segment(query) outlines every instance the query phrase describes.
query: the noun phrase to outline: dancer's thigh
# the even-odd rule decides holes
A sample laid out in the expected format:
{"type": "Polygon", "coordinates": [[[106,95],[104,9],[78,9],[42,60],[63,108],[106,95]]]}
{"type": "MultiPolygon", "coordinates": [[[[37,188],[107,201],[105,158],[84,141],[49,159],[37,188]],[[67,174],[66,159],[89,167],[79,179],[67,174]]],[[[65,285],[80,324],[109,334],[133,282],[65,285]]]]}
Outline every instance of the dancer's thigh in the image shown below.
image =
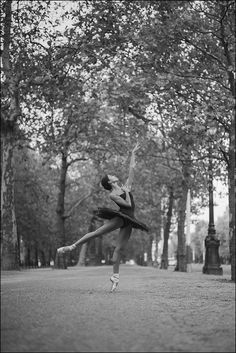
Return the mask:
{"type": "Polygon", "coordinates": [[[123,219],[120,217],[115,217],[107,221],[99,228],[95,231],[94,232],[96,236],[102,235],[110,232],[117,229],[122,227],[124,223],[123,219]]]}

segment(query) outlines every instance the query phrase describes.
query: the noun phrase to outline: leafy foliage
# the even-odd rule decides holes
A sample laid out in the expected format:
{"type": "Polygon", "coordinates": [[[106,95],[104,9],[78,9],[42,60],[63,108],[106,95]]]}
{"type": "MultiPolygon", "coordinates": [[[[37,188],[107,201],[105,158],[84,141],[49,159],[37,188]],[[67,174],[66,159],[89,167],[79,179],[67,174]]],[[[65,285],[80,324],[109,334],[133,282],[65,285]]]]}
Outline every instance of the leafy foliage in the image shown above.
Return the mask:
{"type": "MultiPolygon", "coordinates": [[[[37,242],[42,247],[55,246],[58,241],[56,234],[56,205],[62,192],[59,186],[59,176],[62,169],[62,160],[65,160],[65,191],[62,216],[65,222],[66,242],[69,243],[86,232],[95,205],[106,203],[106,193],[100,189],[99,180],[102,174],[111,172],[125,181],[130,149],[138,139],[141,143],[136,171],[135,189],[138,217],[145,219],[151,228],[151,235],[145,238],[139,232],[131,239],[130,252],[132,256],[149,247],[151,237],[157,234],[166,216],[169,187],[174,189],[174,214],[178,214],[184,190],[190,188],[193,197],[202,200],[201,205],[195,204],[191,211],[196,213],[207,200],[209,147],[213,149],[213,174],[226,183],[232,169],[232,157],[229,152],[232,139],[232,113],[234,109],[234,57],[235,53],[234,6],[232,0],[203,2],[193,1],[101,1],[67,2],[59,1],[24,1],[12,3],[13,15],[11,30],[10,57],[12,73],[18,80],[18,91],[21,113],[17,118],[15,133],[15,145],[32,147],[36,153],[23,153],[20,158],[26,158],[25,162],[17,166],[17,172],[24,183],[16,182],[17,217],[19,233],[27,243],[37,242]],[[217,129],[213,137],[209,132],[212,124],[217,129]],[[27,206],[24,210],[19,207],[21,198],[27,206]]],[[[2,97],[3,111],[8,113],[10,101],[9,84],[3,79],[2,97]]]]}

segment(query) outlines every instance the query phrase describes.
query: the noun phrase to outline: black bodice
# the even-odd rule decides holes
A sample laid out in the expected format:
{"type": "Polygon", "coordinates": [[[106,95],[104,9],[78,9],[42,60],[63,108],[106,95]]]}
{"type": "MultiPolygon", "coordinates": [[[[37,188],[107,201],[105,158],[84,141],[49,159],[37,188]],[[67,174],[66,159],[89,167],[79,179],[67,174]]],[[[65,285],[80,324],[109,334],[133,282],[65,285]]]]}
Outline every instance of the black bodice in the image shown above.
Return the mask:
{"type": "MultiPolygon", "coordinates": [[[[148,232],[149,229],[146,225],[135,218],[134,213],[135,205],[132,193],[129,192],[131,204],[131,208],[130,206],[121,206],[117,203],[115,203],[119,206],[119,210],[115,210],[110,208],[103,207],[98,209],[96,213],[98,217],[105,219],[111,219],[118,216],[122,218],[124,222],[124,227],[130,224],[133,228],[141,229],[142,230],[148,232]]],[[[126,199],[126,194],[125,192],[120,195],[121,199],[122,197],[125,201],[126,199]]]]}

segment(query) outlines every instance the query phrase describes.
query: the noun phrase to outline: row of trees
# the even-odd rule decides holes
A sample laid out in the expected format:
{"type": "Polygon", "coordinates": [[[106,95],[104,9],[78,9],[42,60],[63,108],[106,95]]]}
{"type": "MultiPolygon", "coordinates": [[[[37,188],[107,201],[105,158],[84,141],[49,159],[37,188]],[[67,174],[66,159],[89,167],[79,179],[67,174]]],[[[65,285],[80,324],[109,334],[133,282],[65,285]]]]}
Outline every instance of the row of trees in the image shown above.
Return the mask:
{"type": "MultiPolygon", "coordinates": [[[[38,266],[39,261],[42,266],[49,266],[55,258],[55,253],[58,240],[56,236],[58,226],[55,214],[57,203],[60,165],[44,164],[42,159],[37,152],[26,149],[17,151],[15,182],[15,203],[18,240],[20,246],[21,266],[38,266]]],[[[167,268],[171,249],[167,248],[169,236],[173,246],[172,255],[176,250],[176,224],[177,208],[176,199],[173,190],[169,190],[169,197],[164,187],[161,194],[160,186],[156,185],[154,189],[160,191],[153,197],[152,187],[149,194],[144,186],[135,190],[139,206],[138,215],[152,224],[152,232],[148,235],[135,231],[135,235],[131,239],[127,253],[123,260],[134,259],[139,263],[144,263],[144,253],[147,253],[147,263],[157,265],[157,261],[162,254],[161,268],[167,268]],[[163,249],[155,254],[155,258],[153,260],[153,240],[160,249],[158,242],[161,240],[161,228],[165,239],[163,249]]],[[[66,217],[65,222],[65,243],[71,243],[86,232],[98,227],[103,222],[95,217],[93,212],[99,204],[103,203],[106,196],[99,185],[90,192],[85,181],[92,178],[88,174],[92,175],[96,174],[96,170],[90,168],[84,163],[85,174],[78,178],[75,172],[75,177],[67,177],[67,188],[65,200],[66,217]]],[[[81,251],[73,252],[67,263],[71,265],[77,263],[81,265],[87,264],[101,264],[102,260],[109,264],[115,241],[116,234],[102,239],[97,239],[84,246],[81,251]]],[[[196,224],[196,230],[192,235],[192,246],[195,261],[202,261],[204,250],[204,240],[207,233],[207,222],[203,221],[196,224]]],[[[228,238],[228,212],[216,221],[217,234],[221,241],[220,254],[221,258],[227,261],[229,257],[228,238]]],[[[140,176],[139,168],[136,172],[136,177],[140,176]]],[[[193,207],[198,208],[195,200],[193,207]]]]}
{"type": "MultiPolygon", "coordinates": [[[[1,24],[3,28],[2,138],[2,268],[14,268],[18,266],[19,238],[32,239],[33,230],[40,216],[40,245],[45,244],[50,257],[55,255],[55,248],[65,244],[85,233],[92,219],[94,206],[105,202],[105,195],[99,186],[99,179],[102,173],[111,171],[122,178],[126,175],[128,152],[138,138],[143,147],[139,153],[136,173],[135,190],[138,208],[137,213],[150,224],[151,232],[145,244],[160,237],[160,228],[164,228],[163,268],[167,267],[168,249],[168,239],[174,217],[177,223],[177,270],[186,272],[185,216],[187,193],[191,189],[192,198],[202,202],[192,204],[192,212],[198,212],[199,208],[207,202],[208,158],[209,146],[213,147],[214,175],[229,184],[229,235],[232,275],[235,281],[235,212],[234,197],[235,127],[234,117],[235,101],[235,85],[234,66],[235,42],[234,1],[227,0],[202,2],[188,1],[86,1],[80,2],[68,1],[3,1],[1,24]],[[16,186],[16,159],[26,158],[29,162],[28,188],[30,196],[16,186]],[[24,208],[28,208],[28,216],[24,219],[22,207],[14,208],[25,200],[24,208]],[[30,173],[34,165],[42,177],[34,180],[37,173],[30,173]],[[214,139],[208,132],[212,124],[216,129],[214,139]],[[35,197],[34,208],[29,201],[35,197]],[[41,190],[39,199],[36,190],[41,190]]],[[[134,240],[140,248],[144,238],[140,235],[134,240]]],[[[25,163],[21,163],[18,169],[19,174],[25,163]]]]}

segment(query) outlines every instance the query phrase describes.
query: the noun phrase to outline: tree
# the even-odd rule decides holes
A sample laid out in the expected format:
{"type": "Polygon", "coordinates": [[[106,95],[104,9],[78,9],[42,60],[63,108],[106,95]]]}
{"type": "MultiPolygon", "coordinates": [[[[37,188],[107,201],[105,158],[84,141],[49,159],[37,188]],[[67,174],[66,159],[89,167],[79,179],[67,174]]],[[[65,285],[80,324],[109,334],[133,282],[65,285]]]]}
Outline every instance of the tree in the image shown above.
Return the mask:
{"type": "Polygon", "coordinates": [[[5,80],[4,85],[7,92],[3,108],[3,117],[1,127],[1,138],[2,164],[1,173],[2,177],[1,184],[1,213],[2,235],[2,242],[1,253],[2,269],[19,269],[18,245],[17,238],[17,233],[15,215],[14,192],[14,169],[13,165],[14,157],[14,136],[16,128],[16,122],[20,113],[19,98],[19,92],[18,88],[19,82],[19,72],[17,76],[13,70],[10,55],[11,33],[12,11],[12,1],[8,1],[4,3],[5,10],[4,27],[4,36],[2,60],[3,66],[3,72],[5,76],[5,80]]]}
{"type": "Polygon", "coordinates": [[[51,169],[49,165],[42,165],[43,158],[36,152],[25,147],[15,151],[16,155],[15,172],[15,200],[16,218],[18,242],[21,246],[21,265],[28,266],[34,266],[38,267],[38,262],[40,259],[42,266],[49,265],[50,261],[54,258],[54,253],[56,246],[55,230],[56,230],[55,208],[56,204],[56,189],[55,185],[57,180],[57,176],[55,169],[51,169]]]}
{"type": "Polygon", "coordinates": [[[224,263],[229,264],[230,262],[229,241],[230,243],[229,234],[229,214],[227,209],[222,216],[217,218],[216,225],[216,233],[219,238],[220,242],[219,254],[221,259],[221,262],[224,263]]]}
{"type": "MultiPolygon", "coordinates": [[[[184,221],[187,189],[193,187],[193,195],[203,195],[206,188],[206,159],[209,140],[206,129],[213,120],[217,127],[214,158],[216,163],[220,162],[220,168],[214,172],[220,174],[227,166],[231,190],[233,183],[233,172],[234,122],[232,118],[234,90],[233,64],[234,42],[233,2],[229,0],[220,2],[158,1],[144,1],[126,2],[120,1],[82,2],[67,4],[48,2],[21,3],[13,13],[11,52],[8,51],[7,28],[6,24],[4,59],[5,74],[4,93],[10,85],[10,75],[7,76],[7,57],[12,63],[12,77],[17,78],[20,72],[20,81],[12,86],[20,96],[20,106],[25,112],[17,117],[26,138],[38,140],[37,146],[47,159],[57,163],[58,156],[61,162],[61,175],[57,211],[59,236],[58,240],[62,246],[73,234],[73,216],[67,217],[73,207],[80,204],[80,197],[69,202],[71,175],[75,165],[81,171],[84,166],[82,159],[86,158],[94,173],[94,183],[99,170],[105,170],[112,165],[119,176],[125,175],[125,164],[127,152],[136,139],[141,138],[149,146],[153,142],[156,148],[154,160],[150,157],[141,165],[145,169],[138,174],[139,182],[155,174],[155,197],[167,200],[166,190],[174,183],[177,187],[179,222],[178,239],[178,252],[180,257],[185,255],[184,221]],[[64,13],[50,18],[50,10],[56,13],[59,8],[64,13]],[[67,28],[58,26],[64,18],[68,19],[67,28]],[[48,26],[40,26],[41,14],[48,26]],[[72,233],[65,235],[69,228],[72,233]],[[158,138],[161,144],[155,143],[158,138]]],[[[162,222],[156,216],[159,212],[150,192],[139,189],[140,201],[146,206],[139,212],[149,218],[154,237],[162,222]]],[[[18,102],[9,92],[4,94],[4,104],[10,99],[13,105],[18,102]]],[[[143,245],[150,252],[151,237],[143,245]]],[[[233,209],[233,200],[230,192],[230,213],[233,209]]],[[[140,157],[148,157],[148,147],[140,157]]],[[[185,270],[182,259],[180,269],[185,270]]],[[[80,183],[87,190],[88,184],[80,183]]],[[[86,205],[90,205],[90,200],[86,200],[86,205]]],[[[234,225],[229,230],[233,234],[234,225]]],[[[229,220],[234,223],[233,215],[229,220]]]]}
{"type": "Polygon", "coordinates": [[[164,233],[163,237],[164,239],[162,256],[161,257],[161,269],[167,269],[168,267],[168,243],[170,231],[172,216],[173,209],[174,195],[173,188],[172,185],[169,189],[169,193],[168,208],[166,216],[165,224],[164,229],[164,233]]]}
{"type": "MultiPolygon", "coordinates": [[[[13,9],[14,2],[10,1],[4,1],[2,5],[4,18],[1,20],[3,24],[3,40],[2,63],[3,72],[2,93],[2,106],[1,137],[2,165],[1,174],[1,213],[2,235],[1,261],[3,269],[19,269],[19,252],[17,240],[17,233],[15,215],[14,186],[14,148],[17,144],[19,136],[19,123],[22,115],[21,106],[21,98],[22,81],[24,76],[29,77],[29,75],[33,76],[33,72],[29,70],[31,65],[27,66],[27,62],[28,57],[24,46],[22,46],[22,41],[18,41],[16,46],[16,37],[19,38],[19,33],[22,32],[22,28],[29,30],[28,16],[24,16],[24,26],[19,27],[19,16],[18,9],[13,9]]],[[[35,16],[44,13],[44,6],[37,3],[35,8],[39,11],[32,10],[29,12],[35,16]]],[[[34,24],[28,34],[33,32],[38,24],[34,24]]],[[[26,15],[27,9],[23,9],[24,13],[26,15]]]]}
{"type": "Polygon", "coordinates": [[[204,221],[201,221],[196,224],[195,231],[192,235],[193,250],[195,255],[195,261],[198,262],[202,263],[203,261],[203,254],[205,251],[204,241],[207,233],[208,224],[204,221]]]}
{"type": "MultiPolygon", "coordinates": [[[[234,160],[235,154],[234,149],[234,120],[233,116],[235,92],[235,80],[233,75],[235,26],[234,21],[234,5],[233,1],[207,2],[167,2],[154,1],[143,3],[137,1],[132,9],[136,10],[145,8],[145,12],[140,12],[139,19],[136,23],[140,25],[138,30],[133,20],[137,13],[133,12],[134,18],[129,18],[129,27],[128,36],[124,35],[125,24],[121,24],[120,36],[123,46],[123,50],[120,55],[121,61],[126,59],[125,63],[132,61],[136,63],[135,68],[129,78],[129,82],[141,82],[135,85],[135,96],[124,92],[122,102],[132,102],[135,107],[129,107],[129,112],[135,112],[136,118],[140,118],[149,123],[143,114],[138,114],[144,111],[151,93],[156,95],[158,103],[160,93],[165,92],[172,96],[176,95],[177,99],[182,97],[186,102],[192,100],[196,107],[191,110],[199,113],[195,118],[197,124],[199,114],[204,114],[203,118],[207,119],[209,113],[208,108],[213,106],[212,119],[220,129],[225,129],[223,138],[218,145],[218,149],[228,166],[229,186],[233,189],[234,160]],[[146,90],[149,94],[144,104],[144,99],[139,102],[134,98],[146,90]],[[127,36],[132,43],[129,50],[127,44],[127,36]],[[228,137],[230,148],[228,149],[225,144],[228,137]]],[[[234,214],[233,193],[229,191],[230,201],[231,224],[234,224],[234,214]]],[[[234,249],[231,245],[232,255],[232,278],[235,278],[234,266],[235,260],[234,249]]],[[[234,240],[234,225],[230,228],[232,243],[234,240]]],[[[127,79],[123,84],[127,93],[127,79]]],[[[205,132],[200,130],[201,124],[199,124],[199,132],[205,132]]]]}

